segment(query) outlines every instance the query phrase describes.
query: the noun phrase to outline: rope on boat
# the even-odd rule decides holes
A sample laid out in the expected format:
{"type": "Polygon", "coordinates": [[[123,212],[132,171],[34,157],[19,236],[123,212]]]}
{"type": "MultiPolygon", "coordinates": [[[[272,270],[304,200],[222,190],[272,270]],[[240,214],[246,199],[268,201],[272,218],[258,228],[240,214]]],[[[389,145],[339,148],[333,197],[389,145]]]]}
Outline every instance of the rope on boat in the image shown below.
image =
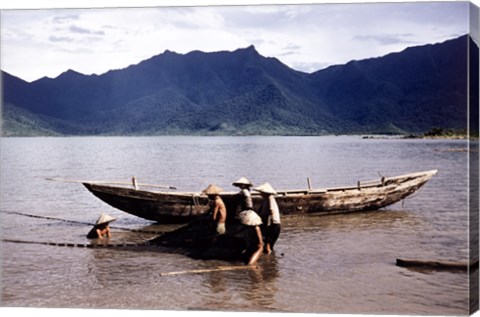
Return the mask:
{"type": "Polygon", "coordinates": [[[195,207],[198,207],[196,208],[200,207],[199,196],[197,194],[193,194],[192,197],[193,202],[195,207]]]}
{"type": "MultiPolygon", "coordinates": [[[[12,211],[0,210],[0,212],[11,214],[19,215],[29,217],[43,219],[54,220],[77,224],[94,226],[94,223],[84,222],[78,221],[59,218],[54,217],[37,215],[18,212],[12,211]]],[[[115,229],[124,230],[128,231],[141,233],[158,234],[163,234],[166,232],[149,230],[135,229],[110,225],[111,228],[115,229]]]]}

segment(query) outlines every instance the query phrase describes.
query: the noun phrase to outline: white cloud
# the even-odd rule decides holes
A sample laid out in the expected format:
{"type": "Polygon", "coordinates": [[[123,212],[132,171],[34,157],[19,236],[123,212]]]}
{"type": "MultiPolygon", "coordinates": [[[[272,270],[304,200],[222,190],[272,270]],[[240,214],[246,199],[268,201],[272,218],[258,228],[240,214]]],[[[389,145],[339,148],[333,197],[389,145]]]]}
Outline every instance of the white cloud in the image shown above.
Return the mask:
{"type": "Polygon", "coordinates": [[[71,42],[74,40],[70,37],[64,37],[50,36],[49,39],[51,42],[71,42]]]}
{"type": "Polygon", "coordinates": [[[78,15],[74,14],[66,14],[68,15],[61,16],[57,16],[52,19],[52,22],[55,24],[59,24],[70,23],[70,21],[74,20],[78,20],[78,15]]]}
{"type": "Polygon", "coordinates": [[[71,25],[69,28],[69,31],[73,33],[84,34],[103,35],[105,35],[104,31],[101,31],[91,30],[87,28],[80,27],[75,25],[71,25]]]}
{"type": "Polygon", "coordinates": [[[87,74],[95,73],[100,74],[112,69],[124,68],[167,50],[184,53],[196,50],[206,51],[233,50],[253,44],[262,55],[277,58],[291,67],[304,71],[310,72],[329,65],[345,63],[351,60],[379,56],[402,50],[408,46],[439,42],[468,32],[468,3],[464,2],[370,3],[347,4],[181,7],[82,9],[43,10],[23,10],[3,11],[1,21],[2,69],[27,80],[32,80],[45,76],[54,77],[69,68],[87,74]]]}

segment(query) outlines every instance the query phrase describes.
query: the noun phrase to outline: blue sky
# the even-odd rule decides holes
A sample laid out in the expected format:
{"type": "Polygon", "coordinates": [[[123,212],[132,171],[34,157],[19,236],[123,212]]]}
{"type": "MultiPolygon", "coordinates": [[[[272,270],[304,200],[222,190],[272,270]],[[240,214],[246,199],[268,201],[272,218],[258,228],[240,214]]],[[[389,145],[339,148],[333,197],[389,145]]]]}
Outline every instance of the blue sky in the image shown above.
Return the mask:
{"type": "Polygon", "coordinates": [[[224,50],[230,51],[254,44],[261,55],[277,58],[289,66],[300,71],[311,72],[335,64],[343,64],[349,61],[381,56],[413,46],[441,42],[468,33],[469,2],[404,2],[328,4],[310,0],[308,4],[286,5],[287,1],[274,1],[277,5],[268,5],[268,1],[250,1],[248,6],[238,4],[247,2],[206,1],[209,4],[233,3],[237,6],[179,6],[183,4],[204,4],[205,1],[138,1],[134,3],[141,8],[125,8],[126,4],[120,1],[73,2],[68,4],[73,8],[66,8],[64,4],[42,2],[42,8],[37,3],[22,5],[23,0],[17,0],[13,6],[1,5],[1,69],[30,82],[43,76],[54,77],[71,68],[85,74],[101,74],[111,69],[121,69],[168,50],[183,54],[196,50],[208,52],[224,50]],[[175,3],[176,7],[157,7],[160,3],[164,4],[175,3]],[[82,6],[89,9],[73,9],[82,6]]]}

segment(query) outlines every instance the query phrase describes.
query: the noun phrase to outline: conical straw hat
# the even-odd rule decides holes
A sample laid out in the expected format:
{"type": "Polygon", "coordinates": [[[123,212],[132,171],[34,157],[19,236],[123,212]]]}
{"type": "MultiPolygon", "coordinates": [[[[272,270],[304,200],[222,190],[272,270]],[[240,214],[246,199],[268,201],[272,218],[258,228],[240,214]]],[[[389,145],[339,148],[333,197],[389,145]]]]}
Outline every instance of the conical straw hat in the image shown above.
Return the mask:
{"type": "Polygon", "coordinates": [[[96,222],[95,225],[105,224],[116,220],[117,219],[104,213],[102,213],[96,222]]]}
{"type": "Polygon", "coordinates": [[[260,217],[255,211],[251,210],[245,210],[241,212],[240,212],[238,217],[241,223],[245,225],[252,226],[257,226],[262,224],[262,221],[260,217]]]}
{"type": "Polygon", "coordinates": [[[265,183],[253,189],[256,191],[263,193],[275,195],[277,194],[275,190],[273,188],[269,183],[265,183]]]}
{"type": "Polygon", "coordinates": [[[220,188],[214,184],[211,184],[201,192],[207,195],[216,195],[220,193],[220,192],[224,190],[220,188]]]}
{"type": "Polygon", "coordinates": [[[236,181],[231,185],[235,186],[242,185],[253,186],[251,182],[246,178],[244,177],[242,177],[236,181]]]}

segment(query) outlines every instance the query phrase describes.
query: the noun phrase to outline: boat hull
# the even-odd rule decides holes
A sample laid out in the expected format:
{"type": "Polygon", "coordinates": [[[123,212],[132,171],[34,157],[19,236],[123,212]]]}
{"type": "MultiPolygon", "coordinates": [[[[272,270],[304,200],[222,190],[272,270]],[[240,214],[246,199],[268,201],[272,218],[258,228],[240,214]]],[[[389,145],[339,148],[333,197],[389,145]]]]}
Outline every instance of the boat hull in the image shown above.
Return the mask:
{"type": "MultiPolygon", "coordinates": [[[[276,198],[280,210],[283,215],[308,214],[326,214],[345,213],[379,209],[395,203],[414,193],[436,174],[437,170],[421,172],[360,183],[355,186],[319,189],[313,190],[300,190],[278,191],[276,198]]],[[[145,219],[165,223],[186,223],[209,211],[209,201],[207,196],[197,193],[156,192],[124,187],[90,183],[82,183],[90,192],[106,203],[120,210],[145,219]]],[[[236,209],[239,204],[237,193],[222,193],[221,196],[227,207],[229,218],[234,217],[236,209]]],[[[252,197],[254,204],[254,209],[259,209],[261,202],[261,196],[252,192],[252,197]]]]}

